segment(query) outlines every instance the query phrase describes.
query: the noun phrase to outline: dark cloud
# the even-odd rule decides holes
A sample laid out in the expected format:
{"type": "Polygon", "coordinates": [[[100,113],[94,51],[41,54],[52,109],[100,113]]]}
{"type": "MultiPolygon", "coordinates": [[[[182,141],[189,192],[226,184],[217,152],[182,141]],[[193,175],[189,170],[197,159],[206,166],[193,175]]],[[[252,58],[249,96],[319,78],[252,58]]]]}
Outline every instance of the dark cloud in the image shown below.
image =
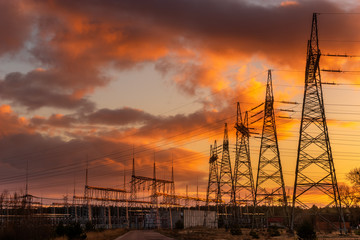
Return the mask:
{"type": "Polygon", "coordinates": [[[70,128],[74,126],[74,124],[78,122],[78,120],[70,115],[67,115],[53,114],[47,119],[43,117],[36,116],[31,118],[30,123],[34,126],[36,126],[41,127],[45,125],[46,126],[58,127],[65,128],[70,128]]]}
{"type": "Polygon", "coordinates": [[[126,128],[121,128],[117,129],[116,127],[130,126],[130,132],[135,130],[137,137],[164,138],[174,135],[180,132],[184,132],[188,131],[189,135],[193,129],[194,130],[201,126],[211,125],[215,123],[221,123],[233,117],[235,113],[229,108],[225,108],[220,112],[215,112],[204,110],[200,110],[190,114],[179,114],[172,116],[158,116],[136,109],[126,107],[119,109],[100,109],[91,113],[72,114],[66,115],[54,114],[47,118],[36,116],[31,118],[30,122],[32,127],[41,129],[44,126],[67,128],[70,130],[73,128],[98,128],[108,127],[105,133],[98,132],[100,134],[114,134],[115,132],[127,135],[126,128]],[[110,133],[108,131],[110,129],[110,133]]]}
{"type": "Polygon", "coordinates": [[[188,135],[192,135],[192,131],[201,126],[205,126],[212,123],[216,122],[217,118],[221,118],[219,114],[205,111],[201,110],[194,113],[188,114],[187,115],[183,114],[179,114],[172,116],[162,118],[158,118],[153,120],[146,125],[138,129],[140,135],[155,137],[162,137],[175,135],[181,132],[188,132],[188,135]]]}
{"type": "MultiPolygon", "coordinates": [[[[184,39],[181,43],[221,54],[237,53],[250,55],[257,54],[264,54],[264,57],[285,64],[291,64],[294,60],[294,54],[298,57],[305,52],[307,39],[309,35],[312,12],[332,12],[343,11],[338,4],[327,1],[301,1],[294,5],[281,5],[269,7],[265,7],[258,5],[251,5],[243,1],[225,0],[226,1],[206,0],[192,1],[192,0],[170,1],[163,0],[149,1],[143,0],[134,2],[130,0],[121,1],[111,0],[105,1],[94,0],[85,2],[81,1],[54,1],[53,9],[65,11],[73,15],[85,16],[96,24],[112,23],[114,27],[113,31],[117,35],[117,42],[120,46],[132,41],[140,44],[138,50],[145,46],[140,42],[162,43],[168,48],[180,46],[171,44],[177,39],[179,44],[184,39]],[[162,35],[157,40],[152,37],[146,28],[141,28],[142,24],[153,26],[152,30],[155,34],[161,29],[162,35]]],[[[350,35],[355,34],[348,25],[349,21],[343,18],[336,22],[336,26],[348,26],[345,31],[350,35]]],[[[323,24],[323,31],[331,31],[335,25],[323,24]]]]}
{"type": "Polygon", "coordinates": [[[140,110],[129,108],[123,108],[121,109],[117,109],[113,110],[107,109],[101,109],[85,117],[88,123],[97,124],[118,125],[135,124],[139,124],[144,123],[156,118],[156,117],[150,114],[140,110]]]}
{"type": "MultiPolygon", "coordinates": [[[[216,71],[212,68],[218,63],[227,60],[237,62],[255,57],[265,61],[273,67],[282,68],[288,66],[298,69],[303,69],[306,50],[306,42],[309,36],[312,12],[331,12],[344,11],[335,3],[323,0],[319,1],[298,1],[298,4],[284,4],[264,6],[252,4],[242,1],[227,0],[223,1],[211,0],[185,0],[173,1],[159,0],[151,1],[141,0],[135,2],[131,0],[118,1],[114,0],[46,1],[25,1],[35,17],[30,22],[35,22],[37,31],[31,51],[35,59],[43,65],[47,72],[41,74],[43,85],[55,90],[42,100],[31,102],[23,97],[11,98],[21,104],[36,108],[41,106],[64,107],[90,104],[83,97],[93,92],[95,88],[107,85],[110,80],[105,70],[110,66],[121,70],[134,68],[150,62],[157,63],[157,69],[165,73],[172,73],[177,86],[186,93],[193,95],[198,93],[197,89],[209,88],[213,90],[217,88],[217,82],[222,81],[227,68],[226,64],[216,71]],[[64,92],[76,97],[69,101],[64,92]],[[61,89],[60,94],[56,94],[57,89],[61,89]]],[[[357,39],[359,34],[353,29],[359,24],[347,18],[342,18],[335,21],[327,18],[325,22],[320,21],[321,33],[333,33],[338,28],[343,37],[349,39],[357,39]]],[[[18,32],[27,33],[22,28],[18,32]]],[[[324,15],[320,15],[321,21],[324,15]]]]}
{"type": "Polygon", "coordinates": [[[13,52],[19,50],[23,47],[24,43],[30,36],[31,28],[32,24],[32,20],[27,13],[26,4],[21,4],[21,1],[17,0],[9,1],[0,1],[0,7],[1,11],[0,18],[0,55],[6,53],[13,52]]]}
{"type": "Polygon", "coordinates": [[[45,71],[36,70],[26,74],[18,73],[11,73],[7,75],[3,81],[0,81],[0,98],[9,100],[16,104],[20,104],[25,106],[31,110],[40,108],[46,106],[69,109],[79,109],[88,111],[94,109],[94,104],[85,98],[76,96],[76,92],[72,92],[55,85],[52,81],[57,76],[45,71]]]}
{"type": "MultiPolygon", "coordinates": [[[[66,19],[67,24],[72,23],[73,28],[65,27],[62,20],[61,31],[55,31],[52,41],[53,47],[66,51],[71,43],[75,42],[83,45],[86,51],[96,54],[96,63],[101,65],[110,62],[120,69],[129,68],[149,62],[157,62],[157,70],[172,74],[174,81],[179,88],[188,94],[193,95],[198,93],[198,89],[209,88],[213,90],[217,88],[217,82],[223,81],[224,73],[228,70],[226,64],[216,71],[214,67],[220,62],[228,61],[234,63],[254,58],[265,61],[273,68],[288,68],[303,69],[307,42],[310,32],[312,12],[335,12],[344,11],[341,6],[333,2],[323,0],[319,1],[300,1],[296,4],[273,4],[265,7],[260,4],[252,4],[242,1],[227,0],[223,1],[211,0],[200,0],[196,1],[188,0],[171,1],[161,0],[151,1],[141,0],[136,2],[129,0],[120,1],[112,0],[105,1],[93,0],[90,1],[62,1],[42,2],[43,12],[47,11],[60,19],[66,19]]],[[[343,37],[347,39],[358,39],[357,23],[346,18],[341,18],[334,21],[321,14],[320,29],[323,36],[328,33],[337,36],[337,28],[341,31],[343,37]]],[[[80,51],[76,58],[83,56],[92,59],[92,55],[84,54],[80,51]]]]}
{"type": "Polygon", "coordinates": [[[96,127],[98,125],[118,126],[133,125],[145,125],[154,120],[161,118],[150,114],[140,110],[127,107],[119,109],[101,109],[91,112],[84,112],[76,114],[63,115],[59,114],[53,114],[48,118],[41,117],[37,116],[31,118],[30,123],[35,127],[49,126],[67,128],[77,127],[87,125],[96,127]]]}

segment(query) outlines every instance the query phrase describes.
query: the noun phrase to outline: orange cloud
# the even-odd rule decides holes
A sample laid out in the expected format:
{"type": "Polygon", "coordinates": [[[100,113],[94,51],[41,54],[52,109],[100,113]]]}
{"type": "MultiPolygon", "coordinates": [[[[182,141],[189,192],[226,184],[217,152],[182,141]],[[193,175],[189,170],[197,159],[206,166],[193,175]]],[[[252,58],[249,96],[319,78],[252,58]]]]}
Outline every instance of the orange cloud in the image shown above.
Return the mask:
{"type": "Polygon", "coordinates": [[[300,4],[296,1],[285,1],[281,2],[280,6],[284,7],[293,6],[299,5],[300,4]]]}
{"type": "Polygon", "coordinates": [[[7,135],[10,135],[24,133],[33,133],[33,129],[29,127],[27,119],[23,117],[19,117],[18,115],[13,112],[10,105],[1,105],[0,108],[0,135],[3,137],[7,135]]]}
{"type": "MultiPolygon", "coordinates": [[[[136,156],[140,174],[151,175],[152,153],[172,148],[177,162],[179,180],[183,185],[190,182],[189,175],[206,179],[208,154],[197,149],[196,141],[211,143],[216,139],[221,142],[223,131],[223,123],[227,121],[232,131],[235,120],[235,103],[240,100],[243,112],[264,101],[266,74],[260,74],[269,68],[279,70],[274,86],[283,84],[294,85],[303,84],[303,73],[293,72],[303,69],[305,64],[306,44],[309,34],[312,9],[335,12],[340,8],[334,3],[323,1],[283,1],[280,6],[268,8],[246,4],[240,1],[201,0],[197,1],[174,1],[160,0],[155,3],[143,0],[140,4],[130,0],[118,1],[52,1],[26,1],[26,10],[34,16],[31,20],[16,10],[16,4],[0,3],[10,13],[0,17],[2,24],[8,24],[14,28],[0,27],[0,34],[3,30],[9,38],[0,40],[0,54],[18,50],[29,37],[31,26],[36,27],[37,33],[29,51],[41,67],[27,73],[9,73],[0,83],[1,97],[15,104],[19,104],[31,110],[43,107],[63,108],[77,111],[67,115],[54,114],[47,118],[36,116],[28,120],[13,113],[10,106],[0,106],[0,128],[3,139],[9,145],[15,140],[34,148],[66,146],[62,152],[70,154],[59,157],[54,153],[49,157],[56,166],[62,166],[62,162],[74,164],[76,172],[84,169],[85,151],[81,148],[75,150],[70,147],[78,140],[92,156],[102,156],[106,153],[116,152],[115,156],[102,159],[105,171],[117,172],[122,165],[130,171],[133,144],[146,154],[136,156]],[[203,108],[193,113],[170,116],[156,116],[138,109],[127,108],[115,109],[96,109],[95,104],[85,98],[99,87],[106,86],[111,80],[107,74],[109,69],[125,70],[140,68],[149,63],[154,64],[157,70],[169,75],[179,90],[186,94],[200,97],[203,108]]],[[[359,26],[355,21],[343,20],[332,22],[324,19],[319,26],[321,39],[332,33],[351,39],[359,39],[359,32],[351,29],[359,26]]],[[[356,64],[349,60],[334,60],[322,57],[322,68],[356,69],[356,64]]],[[[303,91],[289,87],[274,88],[276,99],[286,100],[303,91]]],[[[165,172],[169,172],[169,154],[156,153],[156,160],[160,169],[165,172]]],[[[345,50],[321,42],[321,49],[354,52],[359,49],[356,44],[350,44],[345,50]]],[[[287,132],[297,122],[277,119],[280,132],[287,132]]],[[[34,168],[43,169],[42,163],[47,161],[37,156],[31,159],[39,162],[34,168]]],[[[360,78],[354,77],[345,81],[359,82],[360,78]]],[[[261,121],[252,126],[261,130],[261,121]]],[[[342,81],[346,78],[337,76],[336,80],[342,81]]],[[[229,134],[234,140],[234,130],[229,134]]],[[[24,153],[28,149],[20,148],[24,153]]],[[[20,168],[20,163],[13,164],[20,168]]]]}

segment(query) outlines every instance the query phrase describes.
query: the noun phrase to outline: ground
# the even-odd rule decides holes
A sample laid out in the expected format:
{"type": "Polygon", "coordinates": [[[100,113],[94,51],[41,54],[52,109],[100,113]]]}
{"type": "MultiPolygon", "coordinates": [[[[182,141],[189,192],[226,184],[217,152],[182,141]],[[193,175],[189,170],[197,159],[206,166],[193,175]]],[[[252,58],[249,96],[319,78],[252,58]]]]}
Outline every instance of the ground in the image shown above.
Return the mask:
{"type": "MultiPolygon", "coordinates": [[[[231,235],[229,230],[228,232],[224,229],[216,229],[194,228],[182,230],[174,230],[174,231],[163,229],[165,230],[156,230],[165,235],[171,237],[177,240],[241,240],[249,240],[254,239],[250,234],[250,229],[242,229],[242,235],[231,235]]],[[[360,236],[353,234],[353,233],[346,236],[342,236],[337,233],[317,233],[317,240],[345,240],[360,239],[360,236]]],[[[260,239],[271,239],[291,240],[298,239],[293,235],[289,234],[283,229],[279,229],[280,236],[275,236],[271,237],[270,234],[266,230],[257,232],[260,239]]]]}
{"type": "MultiPolygon", "coordinates": [[[[178,240],[206,240],[210,239],[215,240],[237,240],[254,239],[250,234],[250,229],[242,229],[242,235],[231,235],[229,230],[228,232],[224,229],[217,229],[195,228],[189,228],[191,229],[179,230],[172,231],[170,230],[158,230],[163,234],[178,240]]],[[[294,237],[288,234],[287,234],[285,230],[280,230],[281,236],[275,237],[270,238],[273,239],[283,239],[285,240],[290,239],[294,239],[294,237]]],[[[262,239],[270,239],[269,233],[265,231],[259,231],[258,236],[262,239]]]]}
{"type": "MultiPolygon", "coordinates": [[[[242,229],[242,235],[235,236],[230,234],[230,232],[223,229],[210,229],[204,228],[198,227],[200,228],[194,228],[179,230],[161,229],[156,231],[168,237],[172,238],[176,240],[250,240],[255,239],[249,235],[250,231],[249,229],[242,229]]],[[[87,240],[114,240],[129,231],[124,229],[112,229],[110,230],[106,230],[99,232],[87,232],[87,240]]],[[[317,240],[345,240],[360,239],[360,236],[353,234],[353,233],[346,236],[342,236],[336,233],[317,233],[317,240]]],[[[288,240],[293,240],[297,238],[289,234],[284,230],[280,229],[281,236],[270,237],[268,232],[264,231],[259,231],[258,233],[259,239],[288,240]]],[[[56,238],[53,240],[68,240],[64,237],[62,238],[56,238]]]]}
{"type": "MultiPolygon", "coordinates": [[[[108,230],[101,231],[95,232],[87,232],[87,236],[86,240],[113,240],[129,231],[125,229],[110,229],[108,230]]],[[[53,240],[67,240],[67,238],[65,237],[58,237],[53,240]]]]}

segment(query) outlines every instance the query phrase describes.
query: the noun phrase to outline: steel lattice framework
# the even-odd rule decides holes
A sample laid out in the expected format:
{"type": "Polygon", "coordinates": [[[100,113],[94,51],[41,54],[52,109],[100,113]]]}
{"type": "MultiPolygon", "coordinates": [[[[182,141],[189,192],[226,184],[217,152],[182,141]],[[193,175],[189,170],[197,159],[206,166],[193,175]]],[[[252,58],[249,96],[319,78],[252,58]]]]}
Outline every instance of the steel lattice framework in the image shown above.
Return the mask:
{"type": "Polygon", "coordinates": [[[264,117],[260,150],[259,158],[255,194],[255,204],[256,206],[267,204],[284,206],[286,210],[287,205],[285,189],[279,151],[275,120],[274,107],[274,99],[273,94],[271,70],[269,70],[268,73],[265,104],[264,111],[264,117]]]}
{"type": "MultiPolygon", "coordinates": [[[[209,176],[207,192],[206,201],[208,206],[211,198],[212,199],[219,200],[219,184],[218,163],[218,149],[216,140],[215,139],[214,146],[210,146],[209,170],[209,176]]],[[[216,203],[217,205],[217,201],[215,201],[216,203]]]]}
{"type": "Polygon", "coordinates": [[[219,194],[218,199],[221,201],[224,196],[228,196],[230,201],[231,202],[232,202],[234,193],[233,180],[231,166],[229,147],[229,143],[228,132],[227,123],[225,123],[224,135],[222,153],[222,157],[220,163],[219,183],[219,194]]]}
{"type": "MultiPolygon", "coordinates": [[[[319,64],[321,54],[318,41],[317,16],[315,12],[313,15],[310,39],[308,42],[306,67],[305,76],[305,84],[300,131],[299,138],[297,159],[293,197],[292,219],[291,224],[292,230],[294,226],[294,211],[296,205],[305,208],[309,208],[306,201],[308,194],[321,192],[328,197],[328,206],[335,206],[339,214],[340,220],[344,225],[344,219],[341,207],[341,204],[333,160],[328,131],[325,114],[319,64]],[[312,174],[316,171],[316,175],[312,174]]],[[[323,220],[327,220],[324,216],[318,213],[323,220]]]]}
{"type": "MultiPolygon", "coordinates": [[[[136,186],[134,177],[136,176],[135,173],[135,159],[133,156],[132,163],[132,172],[131,183],[131,187],[130,194],[131,192],[130,199],[131,200],[133,201],[136,200],[137,196],[136,186]]],[[[132,207],[135,204],[131,204],[132,207]]]]}
{"type": "MultiPolygon", "coordinates": [[[[207,226],[207,218],[209,207],[210,202],[214,202],[216,207],[216,211],[218,212],[219,196],[220,189],[219,188],[218,159],[218,156],[219,148],[218,148],[216,140],[215,139],[214,145],[210,147],[209,170],[209,177],[207,190],[206,201],[206,210],[204,216],[204,226],[207,226]],[[215,201],[211,201],[211,199],[215,200],[215,201]]],[[[218,216],[217,212],[214,219],[214,223],[217,227],[218,216]]]]}
{"type": "Polygon", "coordinates": [[[250,153],[249,140],[250,134],[248,124],[248,112],[245,113],[244,120],[242,117],[239,103],[237,103],[237,121],[235,125],[236,130],[236,148],[234,176],[234,202],[241,204],[252,202],[254,201],[254,183],[252,170],[250,157],[250,153]]]}

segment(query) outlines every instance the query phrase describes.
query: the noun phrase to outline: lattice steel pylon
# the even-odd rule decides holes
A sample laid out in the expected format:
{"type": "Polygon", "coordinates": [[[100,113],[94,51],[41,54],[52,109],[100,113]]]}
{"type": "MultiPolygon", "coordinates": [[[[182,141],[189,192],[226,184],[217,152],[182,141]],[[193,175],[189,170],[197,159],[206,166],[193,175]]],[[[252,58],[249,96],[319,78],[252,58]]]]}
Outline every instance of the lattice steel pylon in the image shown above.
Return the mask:
{"type": "MultiPolygon", "coordinates": [[[[218,149],[216,139],[213,146],[211,144],[210,148],[209,169],[209,177],[207,190],[206,201],[206,209],[204,217],[204,226],[207,226],[207,217],[208,213],[207,212],[209,209],[209,203],[211,202],[215,202],[216,207],[216,211],[218,210],[219,190],[219,184],[218,163],[218,149]],[[216,201],[210,201],[211,199],[216,201]]],[[[217,226],[217,213],[216,212],[216,217],[215,221],[216,223],[212,224],[217,226]]]]}
{"type": "Polygon", "coordinates": [[[242,117],[239,103],[237,103],[237,121],[235,125],[236,131],[236,151],[235,155],[234,178],[234,192],[233,196],[234,198],[234,203],[244,204],[253,203],[254,199],[254,183],[251,163],[250,156],[250,151],[249,140],[250,134],[248,124],[248,113],[246,112],[243,120],[242,117]]]}
{"type": "Polygon", "coordinates": [[[264,205],[264,204],[273,205],[284,206],[285,212],[287,204],[286,195],[279,150],[278,143],[275,119],[274,106],[274,99],[273,94],[271,70],[268,70],[268,73],[264,111],[264,117],[261,141],[256,183],[255,194],[255,206],[264,205]]]}
{"type": "MultiPolygon", "coordinates": [[[[219,206],[219,211],[221,214],[219,217],[219,223],[220,227],[224,225],[225,226],[229,227],[230,222],[229,211],[231,209],[227,208],[230,207],[234,210],[233,206],[234,206],[233,198],[234,190],[233,179],[231,165],[230,157],[229,144],[228,130],[227,123],[225,123],[224,134],[223,144],[222,149],[222,156],[220,161],[219,180],[219,191],[218,200],[224,202],[219,206]]],[[[232,214],[234,217],[234,213],[232,210],[232,214]]]]}
{"type": "Polygon", "coordinates": [[[216,140],[215,139],[214,146],[210,146],[209,170],[209,176],[206,201],[208,206],[210,199],[219,200],[219,183],[218,164],[218,149],[216,140]]]}
{"type": "MultiPolygon", "coordinates": [[[[309,207],[306,203],[306,198],[310,194],[322,192],[328,201],[326,206],[335,206],[339,215],[340,223],[346,231],[343,213],[342,214],[341,203],[334,166],[327,125],[326,121],[322,90],[319,63],[321,53],[319,48],[317,22],[317,15],[315,12],[313,15],[310,39],[308,42],[307,53],[307,58],[305,76],[305,83],[301,121],[298,148],[293,197],[292,206],[292,213],[291,228],[294,229],[294,224],[295,216],[294,214],[296,205],[305,208],[309,207]]],[[[315,213],[324,220],[327,218],[319,213],[315,213]]]]}
{"type": "Polygon", "coordinates": [[[234,190],[232,173],[231,166],[229,147],[229,143],[228,132],[227,123],[225,123],[224,134],[223,144],[222,151],[222,157],[220,161],[220,164],[219,169],[220,167],[219,176],[219,194],[218,198],[219,200],[223,200],[224,195],[229,197],[229,202],[232,202],[234,190]]]}

